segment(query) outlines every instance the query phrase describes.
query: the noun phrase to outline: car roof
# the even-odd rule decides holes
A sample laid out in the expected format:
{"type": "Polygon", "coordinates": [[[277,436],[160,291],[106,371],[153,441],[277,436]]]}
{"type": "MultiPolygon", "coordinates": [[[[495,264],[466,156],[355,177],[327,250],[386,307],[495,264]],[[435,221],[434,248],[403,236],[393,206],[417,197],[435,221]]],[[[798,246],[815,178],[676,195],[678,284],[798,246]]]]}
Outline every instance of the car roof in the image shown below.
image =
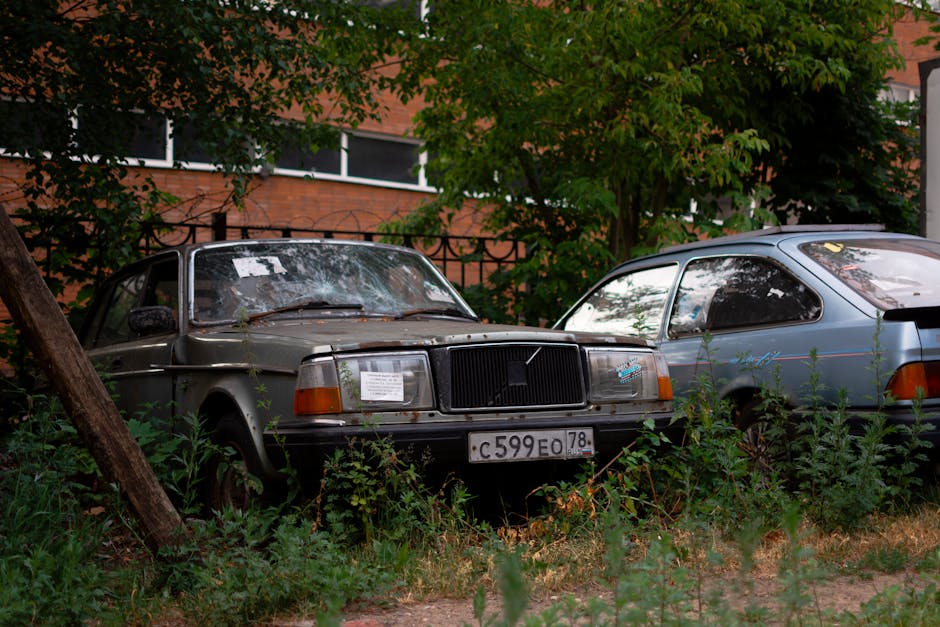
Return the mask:
{"type": "Polygon", "coordinates": [[[681,244],[663,248],[658,254],[733,243],[777,243],[786,236],[792,234],[819,233],[830,234],[836,232],[885,232],[884,224],[859,224],[857,225],[785,225],[768,227],[758,230],[733,234],[681,244]]]}
{"type": "Polygon", "coordinates": [[[336,238],[319,238],[293,237],[291,238],[259,238],[216,240],[200,242],[190,242],[158,249],[137,260],[121,266],[118,270],[122,272],[129,268],[152,263],[161,257],[174,254],[181,255],[185,258],[189,258],[194,251],[240,246],[260,246],[274,244],[312,244],[352,246],[377,249],[388,249],[402,251],[408,253],[421,255],[422,253],[412,247],[394,244],[364,240],[351,240],[336,238]]]}
{"type": "Polygon", "coordinates": [[[262,238],[219,240],[186,244],[180,247],[188,253],[196,250],[242,246],[259,246],[275,244],[307,244],[352,246],[379,249],[394,249],[412,253],[418,253],[415,249],[395,244],[361,240],[352,240],[332,238],[289,237],[291,238],[262,238]]]}
{"type": "Polygon", "coordinates": [[[733,234],[665,247],[658,252],[624,261],[616,266],[611,272],[636,263],[696,250],[718,247],[730,244],[750,244],[775,245],[784,239],[796,236],[818,234],[882,233],[893,237],[900,236],[914,237],[905,234],[887,233],[883,224],[843,224],[817,225],[790,225],[772,226],[757,230],[733,234]]]}

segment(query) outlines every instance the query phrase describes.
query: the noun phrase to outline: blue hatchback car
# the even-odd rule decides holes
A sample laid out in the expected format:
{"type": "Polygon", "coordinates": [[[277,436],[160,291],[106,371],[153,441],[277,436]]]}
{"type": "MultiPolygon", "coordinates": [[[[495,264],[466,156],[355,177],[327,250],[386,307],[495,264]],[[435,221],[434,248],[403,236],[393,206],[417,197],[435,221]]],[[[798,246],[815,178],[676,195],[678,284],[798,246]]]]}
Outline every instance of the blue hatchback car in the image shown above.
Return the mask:
{"type": "MultiPolygon", "coordinates": [[[[892,421],[912,422],[917,395],[923,394],[921,418],[940,427],[940,243],[911,235],[884,232],[879,226],[777,226],[775,227],[677,246],[618,265],[573,306],[555,326],[570,331],[598,331],[637,335],[655,341],[667,358],[677,397],[687,395],[702,374],[717,382],[721,397],[732,400],[739,411],[740,426],[746,426],[755,418],[746,414],[763,385],[784,392],[795,407],[805,400],[812,369],[818,376],[818,393],[833,406],[843,393],[853,415],[878,409],[890,397],[884,409],[892,421]]],[[[924,437],[940,441],[936,429],[924,437]]]]}

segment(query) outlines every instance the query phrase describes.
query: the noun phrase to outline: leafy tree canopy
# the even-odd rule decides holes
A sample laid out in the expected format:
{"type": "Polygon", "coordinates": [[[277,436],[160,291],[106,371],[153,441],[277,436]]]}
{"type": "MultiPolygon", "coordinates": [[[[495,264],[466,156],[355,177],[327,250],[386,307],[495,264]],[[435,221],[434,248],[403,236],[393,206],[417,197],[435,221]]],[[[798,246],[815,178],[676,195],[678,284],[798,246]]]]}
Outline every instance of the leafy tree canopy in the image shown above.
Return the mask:
{"type": "Polygon", "coordinates": [[[725,220],[725,225],[745,229],[793,213],[806,222],[885,220],[902,229],[913,225],[909,170],[897,166],[913,154],[912,141],[878,101],[886,70],[902,62],[889,35],[899,7],[891,0],[825,3],[808,0],[720,0],[708,2],[624,0],[598,3],[521,0],[493,1],[456,0],[429,15],[424,36],[410,44],[401,78],[406,86],[425,85],[428,106],[417,119],[417,131],[429,147],[431,179],[444,191],[436,201],[411,218],[410,228],[446,222],[453,211],[471,202],[489,206],[488,225],[494,232],[526,241],[531,258],[493,281],[503,291],[494,311],[509,306],[529,321],[553,319],[610,263],[651,250],[663,241],[681,241],[712,230],[722,207],[717,198],[749,210],[725,220]],[[689,220],[689,200],[697,200],[697,212],[689,220]],[[527,298],[518,298],[513,288],[525,285],[527,298]],[[761,200],[761,210],[750,210],[753,199],[761,200]]]}
{"type": "Polygon", "coordinates": [[[397,51],[403,31],[416,25],[413,12],[371,8],[364,3],[305,0],[177,0],[158,2],[148,0],[6,0],[0,4],[0,144],[7,151],[24,157],[25,176],[15,192],[0,199],[9,211],[30,219],[26,239],[34,246],[55,241],[58,253],[47,261],[59,277],[82,284],[133,256],[139,220],[174,201],[147,179],[128,177],[127,146],[146,117],[171,119],[175,128],[197,127],[200,145],[231,183],[228,203],[240,203],[253,169],[274,159],[287,142],[313,147],[337,143],[336,126],[354,126],[379,110],[376,94],[386,80],[378,70],[397,51]],[[278,124],[288,111],[297,123],[278,124]],[[92,225],[90,235],[77,221],[92,225]],[[87,263],[74,263],[80,255],[87,263]]]}

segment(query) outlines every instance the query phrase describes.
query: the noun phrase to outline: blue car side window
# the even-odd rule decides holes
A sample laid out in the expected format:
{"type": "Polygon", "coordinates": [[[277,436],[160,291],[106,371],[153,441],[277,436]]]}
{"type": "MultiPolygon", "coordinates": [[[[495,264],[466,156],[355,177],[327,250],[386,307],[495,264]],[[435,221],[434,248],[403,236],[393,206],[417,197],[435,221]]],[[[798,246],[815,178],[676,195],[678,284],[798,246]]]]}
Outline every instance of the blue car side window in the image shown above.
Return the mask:
{"type": "Polygon", "coordinates": [[[766,258],[742,255],[714,257],[695,260],[689,263],[679,284],[669,324],[669,337],[677,337],[714,331],[765,325],[810,321],[818,318],[822,311],[821,302],[816,294],[781,266],[766,258]]]}
{"type": "Polygon", "coordinates": [[[677,263],[663,266],[635,271],[617,276],[598,288],[583,302],[577,307],[565,321],[563,328],[567,330],[603,332],[633,335],[649,339],[656,339],[662,326],[667,300],[678,270],[677,263]]]}

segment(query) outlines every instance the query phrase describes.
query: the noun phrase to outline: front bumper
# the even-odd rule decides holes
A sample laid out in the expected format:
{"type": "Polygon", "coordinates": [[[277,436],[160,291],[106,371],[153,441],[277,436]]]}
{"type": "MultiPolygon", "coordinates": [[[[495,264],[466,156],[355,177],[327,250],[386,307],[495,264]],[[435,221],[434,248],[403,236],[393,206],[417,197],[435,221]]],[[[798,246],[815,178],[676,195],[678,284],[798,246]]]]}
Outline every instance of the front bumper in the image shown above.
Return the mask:
{"type": "MultiPolygon", "coordinates": [[[[432,464],[460,466],[469,462],[468,435],[473,432],[490,432],[528,430],[550,430],[591,427],[594,432],[595,459],[604,463],[617,455],[646,429],[646,423],[651,421],[656,431],[681,431],[681,427],[673,422],[673,415],[670,411],[631,415],[537,418],[476,421],[379,424],[367,426],[321,426],[282,428],[265,434],[265,448],[276,467],[283,467],[289,459],[292,466],[302,469],[319,466],[335,449],[346,447],[353,438],[389,438],[397,449],[430,454],[432,464]]],[[[542,460],[517,460],[493,462],[502,465],[528,464],[542,460]]],[[[578,463],[583,458],[555,461],[578,463]]]]}

